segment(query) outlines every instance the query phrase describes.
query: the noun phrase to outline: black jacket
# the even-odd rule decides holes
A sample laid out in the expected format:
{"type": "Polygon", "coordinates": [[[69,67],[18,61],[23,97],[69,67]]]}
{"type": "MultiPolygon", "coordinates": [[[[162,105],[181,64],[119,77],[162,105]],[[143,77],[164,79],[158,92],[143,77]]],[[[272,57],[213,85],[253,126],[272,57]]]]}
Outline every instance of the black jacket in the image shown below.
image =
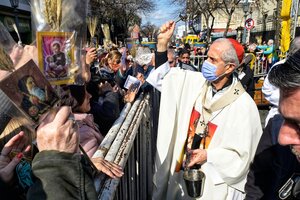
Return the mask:
{"type": "Polygon", "coordinates": [[[119,117],[121,109],[122,109],[120,103],[120,98],[119,93],[118,93],[110,91],[103,94],[100,98],[101,102],[99,102],[99,99],[92,99],[90,103],[91,107],[90,113],[92,113],[94,117],[94,121],[98,124],[101,134],[106,135],[109,130],[117,118],[119,117]]]}
{"type": "Polygon", "coordinates": [[[300,172],[300,165],[295,156],[291,152],[290,148],[287,146],[283,146],[279,145],[277,141],[279,132],[283,119],[280,115],[276,115],[271,119],[270,119],[264,131],[257,148],[255,157],[253,162],[250,167],[250,170],[247,177],[247,181],[245,186],[246,196],[245,200],[279,200],[278,193],[279,190],[284,184],[292,175],[295,172],[300,172]]]}

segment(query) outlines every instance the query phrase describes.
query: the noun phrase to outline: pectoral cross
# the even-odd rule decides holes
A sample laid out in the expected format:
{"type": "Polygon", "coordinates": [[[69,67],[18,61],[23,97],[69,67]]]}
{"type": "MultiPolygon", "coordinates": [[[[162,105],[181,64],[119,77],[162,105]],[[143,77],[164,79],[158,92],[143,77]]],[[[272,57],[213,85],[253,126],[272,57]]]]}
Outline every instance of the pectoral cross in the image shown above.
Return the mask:
{"type": "MultiPolygon", "coordinates": [[[[199,135],[201,138],[205,138],[208,134],[208,124],[203,124],[205,125],[205,129],[204,127],[203,133],[199,133],[199,135]]],[[[202,124],[200,121],[201,125],[202,127],[202,124]]]]}
{"type": "Polygon", "coordinates": [[[205,126],[205,124],[204,120],[202,121],[200,121],[200,125],[203,126],[205,126]]]}
{"type": "Polygon", "coordinates": [[[233,89],[235,90],[234,94],[236,95],[239,95],[239,90],[237,89],[233,89]]]}

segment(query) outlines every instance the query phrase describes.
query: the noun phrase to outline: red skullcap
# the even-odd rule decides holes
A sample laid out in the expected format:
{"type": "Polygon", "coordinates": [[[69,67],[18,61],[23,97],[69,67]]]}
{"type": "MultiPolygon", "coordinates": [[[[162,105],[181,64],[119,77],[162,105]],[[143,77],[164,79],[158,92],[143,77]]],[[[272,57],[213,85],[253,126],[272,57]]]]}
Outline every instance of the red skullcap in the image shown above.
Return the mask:
{"type": "Polygon", "coordinates": [[[239,42],[234,39],[230,38],[227,39],[230,41],[234,48],[236,52],[239,62],[240,63],[241,63],[244,57],[244,48],[239,42]]]}

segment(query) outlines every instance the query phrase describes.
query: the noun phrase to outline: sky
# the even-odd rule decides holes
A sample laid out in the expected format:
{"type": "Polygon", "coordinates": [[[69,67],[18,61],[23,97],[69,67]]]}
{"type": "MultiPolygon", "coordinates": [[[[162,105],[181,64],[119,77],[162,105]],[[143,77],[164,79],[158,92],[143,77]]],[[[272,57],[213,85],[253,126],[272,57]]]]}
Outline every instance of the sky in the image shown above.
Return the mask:
{"type": "Polygon", "coordinates": [[[142,24],[146,24],[148,21],[153,24],[159,27],[167,21],[172,20],[177,20],[178,12],[178,6],[170,3],[170,0],[154,0],[154,1],[156,5],[156,9],[155,9],[150,13],[146,15],[148,16],[142,16],[142,24]]]}

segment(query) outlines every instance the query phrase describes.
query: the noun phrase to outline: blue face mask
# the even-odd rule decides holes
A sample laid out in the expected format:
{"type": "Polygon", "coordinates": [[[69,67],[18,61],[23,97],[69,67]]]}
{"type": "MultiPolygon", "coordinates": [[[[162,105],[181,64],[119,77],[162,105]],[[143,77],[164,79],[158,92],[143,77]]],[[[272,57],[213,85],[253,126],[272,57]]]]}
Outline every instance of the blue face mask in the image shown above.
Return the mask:
{"type": "Polygon", "coordinates": [[[206,80],[211,81],[211,82],[217,80],[219,77],[215,75],[217,69],[217,65],[216,67],[215,65],[211,63],[206,60],[205,60],[202,66],[202,70],[201,71],[206,80]]]}

